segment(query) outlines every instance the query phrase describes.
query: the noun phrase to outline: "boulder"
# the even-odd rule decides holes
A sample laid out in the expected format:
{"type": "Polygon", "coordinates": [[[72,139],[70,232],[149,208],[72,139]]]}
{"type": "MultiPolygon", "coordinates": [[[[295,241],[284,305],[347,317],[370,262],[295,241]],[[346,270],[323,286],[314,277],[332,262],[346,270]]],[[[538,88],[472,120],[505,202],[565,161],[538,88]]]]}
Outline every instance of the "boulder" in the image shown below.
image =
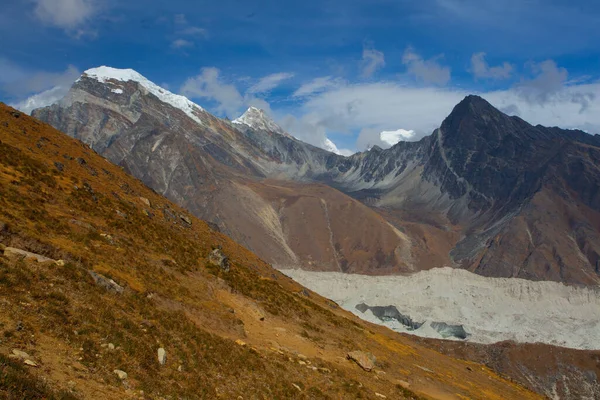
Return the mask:
{"type": "Polygon", "coordinates": [[[4,255],[11,258],[22,259],[33,259],[38,262],[42,263],[43,262],[47,262],[49,261],[54,262],[56,261],[46,257],[38,254],[15,248],[11,247],[4,247],[4,255]]]}
{"type": "Polygon", "coordinates": [[[166,352],[164,348],[159,348],[157,352],[158,357],[158,361],[160,365],[165,365],[166,363],[166,352]]]}
{"type": "Polygon", "coordinates": [[[188,225],[190,226],[192,225],[192,221],[191,218],[183,214],[180,214],[180,219],[188,225]]]}
{"type": "Polygon", "coordinates": [[[99,286],[102,287],[108,291],[119,294],[123,294],[124,288],[115,282],[115,281],[95,272],[90,270],[88,270],[89,275],[93,278],[94,282],[99,286]]]}
{"type": "Polygon", "coordinates": [[[352,351],[347,354],[347,358],[357,363],[360,367],[366,371],[371,371],[375,367],[376,357],[370,353],[365,352],[356,350],[358,351],[352,351]]]}
{"type": "Polygon", "coordinates": [[[115,373],[117,375],[120,380],[126,380],[128,378],[128,374],[122,370],[116,369],[112,372],[115,373]]]}
{"type": "Polygon", "coordinates": [[[144,204],[148,207],[152,207],[151,206],[150,200],[144,197],[140,197],[139,199],[141,200],[143,204],[144,204]]]}
{"type": "Polygon", "coordinates": [[[220,248],[216,248],[210,252],[208,259],[208,262],[212,265],[218,267],[225,272],[229,272],[230,266],[228,257],[224,254],[220,248]]]}

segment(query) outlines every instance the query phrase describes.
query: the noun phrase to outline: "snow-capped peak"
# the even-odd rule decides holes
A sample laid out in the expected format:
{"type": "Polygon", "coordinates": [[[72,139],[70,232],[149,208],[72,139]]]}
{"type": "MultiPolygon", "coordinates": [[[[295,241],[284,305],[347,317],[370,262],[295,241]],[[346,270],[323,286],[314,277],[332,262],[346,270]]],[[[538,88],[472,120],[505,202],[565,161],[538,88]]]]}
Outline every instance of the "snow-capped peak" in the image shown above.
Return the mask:
{"type": "MultiPolygon", "coordinates": [[[[114,83],[110,81],[120,81],[125,82],[130,81],[134,81],[143,87],[162,101],[185,112],[191,118],[202,125],[202,123],[197,114],[204,109],[187,98],[183,96],[175,94],[155,84],[143,76],[133,69],[120,69],[104,66],[89,69],[84,72],[82,76],[92,78],[102,83],[114,83]]],[[[119,94],[123,93],[121,88],[112,89],[113,93],[119,94]]]]}
{"type": "Polygon", "coordinates": [[[232,121],[232,123],[241,125],[245,125],[258,130],[263,130],[273,132],[288,137],[293,137],[286,132],[277,124],[261,109],[252,106],[247,109],[245,113],[238,118],[232,121]]]}

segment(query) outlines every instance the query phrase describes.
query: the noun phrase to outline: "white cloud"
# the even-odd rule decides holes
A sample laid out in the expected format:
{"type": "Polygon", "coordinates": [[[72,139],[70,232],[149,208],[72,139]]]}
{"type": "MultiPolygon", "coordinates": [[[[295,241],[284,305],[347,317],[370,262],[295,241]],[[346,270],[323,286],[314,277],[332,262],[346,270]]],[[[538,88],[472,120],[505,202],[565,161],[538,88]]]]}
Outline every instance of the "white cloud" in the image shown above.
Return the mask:
{"type": "Polygon", "coordinates": [[[32,72],[19,67],[5,60],[0,60],[0,74],[5,79],[0,81],[0,89],[4,92],[21,99],[35,92],[35,94],[23,100],[14,102],[13,106],[25,112],[30,113],[32,109],[49,105],[62,98],[68,91],[73,83],[81,74],[79,70],[74,66],[70,65],[64,72],[50,72],[42,71],[32,72]],[[7,71],[6,75],[3,73],[7,71]]]}
{"type": "Polygon", "coordinates": [[[443,85],[447,84],[450,80],[451,75],[449,67],[440,65],[437,60],[441,58],[441,55],[431,59],[425,60],[410,47],[405,50],[402,60],[403,64],[407,66],[408,73],[426,84],[443,85]]]}
{"type": "Polygon", "coordinates": [[[253,85],[247,90],[246,94],[255,94],[268,92],[276,87],[283,81],[292,78],[295,74],[282,72],[280,73],[275,73],[264,77],[260,79],[257,83],[253,85]]]}
{"type": "Polygon", "coordinates": [[[188,47],[193,47],[194,45],[194,43],[190,41],[182,39],[176,39],[171,43],[171,47],[175,49],[180,49],[188,47]]]}
{"type": "Polygon", "coordinates": [[[90,0],[35,0],[35,6],[34,13],[37,18],[44,23],[50,25],[69,31],[74,31],[79,27],[88,22],[95,13],[99,11],[99,7],[96,1],[90,0]]]}
{"type": "Polygon", "coordinates": [[[472,55],[471,60],[471,71],[476,79],[482,78],[499,79],[506,79],[510,78],[513,71],[513,66],[505,61],[501,66],[490,67],[485,59],[485,53],[481,52],[472,55]]]}
{"type": "Polygon", "coordinates": [[[223,112],[230,116],[237,115],[244,103],[244,98],[233,84],[223,82],[220,76],[220,72],[217,68],[211,67],[202,69],[199,75],[187,79],[181,88],[182,94],[194,98],[205,98],[213,100],[217,103],[217,112],[223,112]]]}
{"type": "Polygon", "coordinates": [[[301,140],[317,145],[331,133],[357,134],[356,149],[361,150],[377,145],[384,148],[393,144],[397,139],[408,140],[417,140],[437,129],[456,104],[469,94],[479,94],[505,113],[518,116],[533,124],[585,130],[591,133],[600,133],[600,82],[594,83],[582,79],[569,80],[567,71],[550,61],[530,65],[534,75],[529,79],[524,79],[514,87],[503,90],[475,93],[459,88],[421,87],[409,86],[392,81],[354,84],[343,83],[305,98],[294,118],[288,117],[286,128],[301,140]],[[389,127],[403,127],[395,131],[389,127]]]}
{"type": "Polygon", "coordinates": [[[363,78],[369,78],[378,70],[385,66],[385,58],[384,53],[373,48],[365,46],[363,49],[362,59],[360,64],[361,70],[361,74],[363,78]]]}
{"type": "Polygon", "coordinates": [[[553,60],[547,60],[540,63],[529,63],[531,69],[536,75],[533,79],[520,81],[522,82],[516,87],[523,98],[530,102],[539,103],[543,104],[548,102],[563,89],[568,77],[568,71],[564,68],[559,68],[553,60]]]}
{"type": "Polygon", "coordinates": [[[384,142],[390,146],[392,146],[401,141],[408,141],[414,138],[416,134],[413,130],[398,129],[394,131],[382,131],[380,134],[380,139],[384,142]]]}
{"type": "Polygon", "coordinates": [[[62,99],[67,93],[70,88],[69,86],[57,86],[55,87],[34,95],[24,100],[17,103],[12,104],[13,107],[25,113],[30,114],[33,109],[44,107],[48,106],[62,99]]]}
{"type": "Polygon", "coordinates": [[[341,79],[335,79],[330,76],[320,77],[316,78],[309,82],[302,85],[293,93],[292,97],[300,97],[309,96],[313,94],[318,93],[330,88],[337,86],[341,84],[341,79]]]}

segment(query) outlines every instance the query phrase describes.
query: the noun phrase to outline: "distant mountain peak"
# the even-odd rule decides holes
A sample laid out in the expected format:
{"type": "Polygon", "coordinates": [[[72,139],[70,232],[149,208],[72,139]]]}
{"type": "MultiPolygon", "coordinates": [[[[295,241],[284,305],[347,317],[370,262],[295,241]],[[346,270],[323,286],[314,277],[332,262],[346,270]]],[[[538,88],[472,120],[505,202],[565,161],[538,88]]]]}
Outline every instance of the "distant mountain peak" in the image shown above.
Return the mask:
{"type": "Polygon", "coordinates": [[[251,106],[239,117],[231,122],[235,124],[248,126],[254,129],[263,130],[273,132],[288,137],[292,137],[289,133],[285,132],[280,126],[261,109],[253,106],[251,106]]]}
{"type": "Polygon", "coordinates": [[[198,112],[204,111],[204,109],[184,96],[175,94],[157,85],[133,69],[121,69],[105,66],[98,67],[86,70],[77,81],[78,83],[83,77],[94,79],[104,84],[111,84],[116,87],[111,90],[114,94],[123,94],[123,90],[117,82],[123,82],[134,81],[161,100],[161,101],[181,110],[198,123],[203,124],[198,116],[198,112]]]}

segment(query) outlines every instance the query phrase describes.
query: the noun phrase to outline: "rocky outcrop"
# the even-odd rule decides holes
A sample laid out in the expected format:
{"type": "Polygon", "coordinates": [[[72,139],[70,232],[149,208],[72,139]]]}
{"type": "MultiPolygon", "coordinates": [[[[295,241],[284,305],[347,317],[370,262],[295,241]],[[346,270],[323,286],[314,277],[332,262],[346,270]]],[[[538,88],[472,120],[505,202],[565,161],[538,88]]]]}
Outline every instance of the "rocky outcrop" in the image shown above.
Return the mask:
{"type": "Polygon", "coordinates": [[[118,284],[113,280],[93,271],[89,270],[88,273],[92,278],[97,285],[101,287],[110,292],[117,294],[121,294],[124,292],[124,288],[118,284]]]}
{"type": "Polygon", "coordinates": [[[348,359],[353,361],[361,367],[365,371],[369,372],[375,368],[376,357],[369,353],[357,350],[348,353],[347,356],[348,359]]]}

